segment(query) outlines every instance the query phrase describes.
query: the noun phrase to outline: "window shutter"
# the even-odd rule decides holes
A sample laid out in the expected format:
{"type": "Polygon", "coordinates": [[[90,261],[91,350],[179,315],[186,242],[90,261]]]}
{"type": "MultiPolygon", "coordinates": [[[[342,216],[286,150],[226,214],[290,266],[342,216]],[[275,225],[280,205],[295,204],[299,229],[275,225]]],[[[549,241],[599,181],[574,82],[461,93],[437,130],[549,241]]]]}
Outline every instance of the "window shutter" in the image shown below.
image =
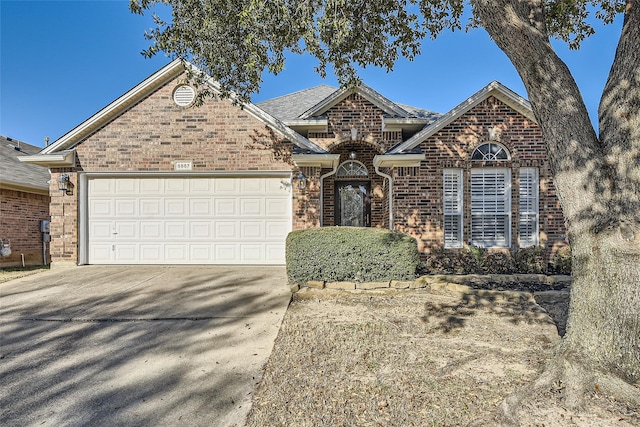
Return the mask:
{"type": "Polygon", "coordinates": [[[463,223],[462,219],[463,211],[463,198],[462,169],[445,169],[443,172],[443,201],[444,223],[444,240],[445,248],[459,248],[463,246],[463,223]]]}
{"type": "Polygon", "coordinates": [[[471,234],[471,243],[475,246],[484,248],[491,247],[510,247],[510,212],[511,208],[510,195],[511,188],[510,183],[510,170],[501,168],[471,169],[471,211],[472,215],[471,234]]]}
{"type": "Polygon", "coordinates": [[[520,185],[519,190],[520,202],[519,206],[520,210],[519,223],[520,247],[528,247],[538,245],[539,241],[539,174],[537,168],[520,168],[520,185]]]}

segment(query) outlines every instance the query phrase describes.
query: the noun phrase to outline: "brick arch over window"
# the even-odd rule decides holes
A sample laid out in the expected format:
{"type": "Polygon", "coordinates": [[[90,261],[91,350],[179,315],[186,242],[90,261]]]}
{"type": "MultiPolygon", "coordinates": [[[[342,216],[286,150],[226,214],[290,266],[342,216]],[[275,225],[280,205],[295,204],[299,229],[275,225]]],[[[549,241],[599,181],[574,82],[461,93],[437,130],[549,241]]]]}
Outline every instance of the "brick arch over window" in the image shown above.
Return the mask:
{"type": "Polygon", "coordinates": [[[372,141],[360,139],[352,140],[349,138],[342,138],[344,139],[337,140],[333,142],[326,147],[326,150],[331,153],[339,153],[345,150],[350,151],[355,151],[356,153],[361,150],[372,151],[376,154],[383,154],[385,151],[385,147],[382,141],[372,141]]]}

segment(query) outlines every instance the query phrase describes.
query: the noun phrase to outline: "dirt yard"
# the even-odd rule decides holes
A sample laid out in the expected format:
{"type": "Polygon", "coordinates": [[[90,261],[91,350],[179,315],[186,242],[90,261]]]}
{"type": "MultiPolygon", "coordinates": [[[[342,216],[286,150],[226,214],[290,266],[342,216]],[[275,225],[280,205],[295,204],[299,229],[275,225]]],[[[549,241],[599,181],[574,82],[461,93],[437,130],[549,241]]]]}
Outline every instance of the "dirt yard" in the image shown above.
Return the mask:
{"type": "MultiPolygon", "coordinates": [[[[424,290],[346,291],[314,290],[306,288],[295,294],[254,399],[247,426],[492,426],[500,424],[496,416],[496,407],[505,397],[532,381],[541,370],[559,339],[556,327],[548,315],[527,293],[477,291],[465,294],[446,291],[435,293],[424,290]]],[[[561,405],[562,383],[522,411],[522,426],[640,426],[640,408],[631,408],[594,393],[584,411],[569,411],[561,405]]]]}

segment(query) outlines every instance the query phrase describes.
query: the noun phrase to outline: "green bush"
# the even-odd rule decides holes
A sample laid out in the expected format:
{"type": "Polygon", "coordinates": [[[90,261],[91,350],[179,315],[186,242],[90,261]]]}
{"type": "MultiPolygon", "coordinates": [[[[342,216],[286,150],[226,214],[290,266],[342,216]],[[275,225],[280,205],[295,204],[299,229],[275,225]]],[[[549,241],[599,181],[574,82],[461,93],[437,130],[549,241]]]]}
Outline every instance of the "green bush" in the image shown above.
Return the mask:
{"type": "Polygon", "coordinates": [[[527,248],[523,248],[517,251],[514,256],[515,271],[523,274],[544,274],[546,269],[545,254],[545,248],[538,246],[534,246],[527,248]]]}
{"type": "MultiPolygon", "coordinates": [[[[440,247],[433,250],[428,256],[424,267],[425,273],[436,274],[512,274],[516,273],[529,274],[541,274],[545,272],[545,258],[544,248],[535,247],[520,249],[514,254],[507,251],[494,251],[473,247],[466,247],[462,249],[445,249],[440,247]]],[[[559,258],[558,264],[563,266],[563,259],[559,258]]]]}
{"type": "Polygon", "coordinates": [[[400,280],[411,280],[415,278],[420,259],[416,240],[410,236],[384,229],[353,227],[322,227],[291,232],[286,240],[286,263],[289,280],[293,283],[304,283],[310,280],[366,282],[375,281],[400,280]]]}
{"type": "Polygon", "coordinates": [[[572,269],[572,259],[571,248],[568,246],[558,249],[554,255],[552,262],[552,267],[555,274],[571,275],[572,269]]]}
{"type": "Polygon", "coordinates": [[[496,251],[498,252],[489,251],[485,251],[481,260],[482,270],[482,274],[511,274],[515,272],[515,268],[513,258],[510,252],[496,251]]]}

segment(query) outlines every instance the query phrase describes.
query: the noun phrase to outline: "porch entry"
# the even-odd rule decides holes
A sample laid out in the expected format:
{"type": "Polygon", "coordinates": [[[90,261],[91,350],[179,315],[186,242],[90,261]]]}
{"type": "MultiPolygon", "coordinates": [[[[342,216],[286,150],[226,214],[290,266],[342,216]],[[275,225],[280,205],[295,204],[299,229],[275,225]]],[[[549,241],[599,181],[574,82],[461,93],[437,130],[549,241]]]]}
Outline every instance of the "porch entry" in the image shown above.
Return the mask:
{"type": "Polygon", "coordinates": [[[360,180],[352,180],[348,181],[335,181],[335,225],[343,226],[364,227],[371,227],[371,198],[370,191],[371,185],[370,181],[360,180]]]}

